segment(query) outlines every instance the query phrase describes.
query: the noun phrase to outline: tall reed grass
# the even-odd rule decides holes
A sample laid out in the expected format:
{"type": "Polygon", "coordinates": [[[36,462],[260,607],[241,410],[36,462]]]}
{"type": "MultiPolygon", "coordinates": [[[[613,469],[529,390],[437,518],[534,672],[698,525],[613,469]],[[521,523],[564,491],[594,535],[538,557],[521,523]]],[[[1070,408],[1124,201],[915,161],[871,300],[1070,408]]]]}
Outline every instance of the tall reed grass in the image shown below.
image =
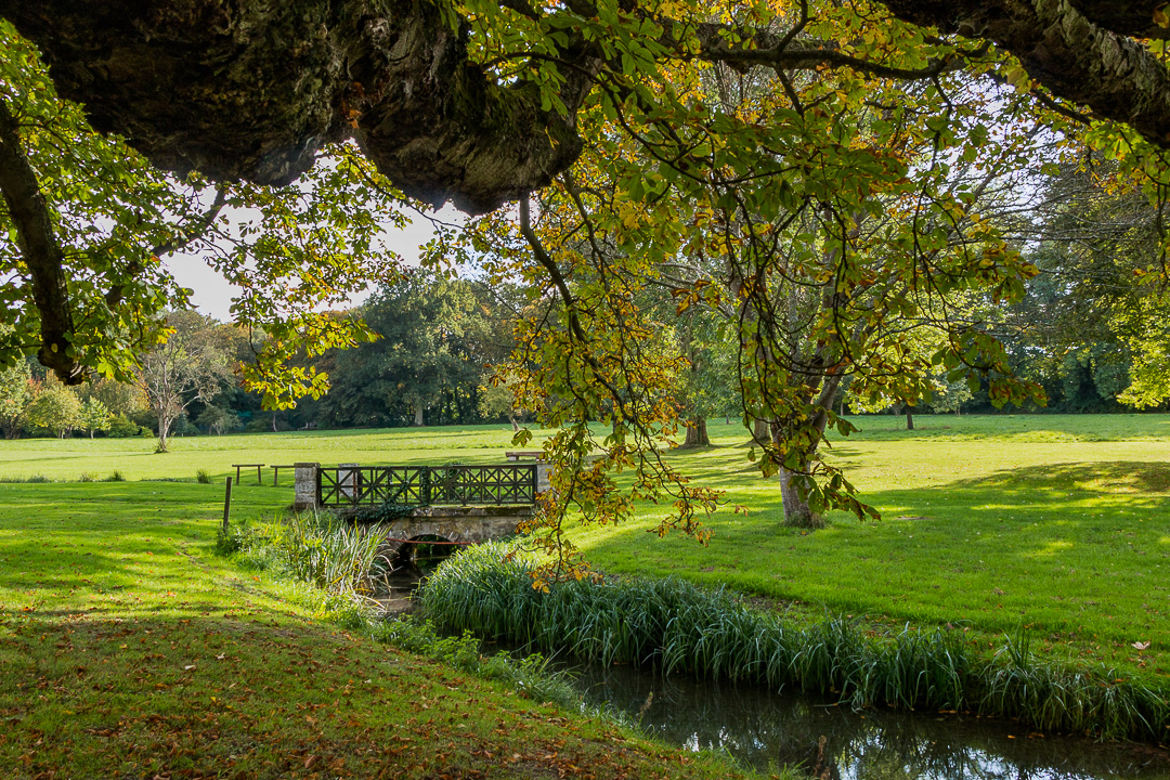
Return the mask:
{"type": "Polygon", "coordinates": [[[245,561],[260,568],[279,568],[297,579],[334,593],[353,595],[365,595],[372,592],[374,579],[392,568],[381,552],[386,532],[381,525],[361,525],[348,522],[330,513],[306,513],[291,515],[254,526],[236,527],[221,535],[219,545],[222,552],[239,552],[245,561]]]}
{"type": "Polygon", "coordinates": [[[810,627],[788,626],[781,616],[752,610],[723,590],[705,590],[679,580],[607,580],[600,585],[581,580],[559,583],[546,594],[531,587],[534,562],[498,543],[460,551],[423,583],[418,595],[428,618],[441,630],[456,632],[469,630],[482,637],[526,644],[541,651],[568,653],[580,659],[606,664],[625,663],[652,667],[662,672],[761,684],[776,689],[790,685],[808,693],[833,694],[856,707],[881,706],[911,710],[955,710],[1020,719],[1041,730],[1159,741],[1170,735],[1168,692],[1121,680],[1112,670],[1076,671],[1049,664],[1033,655],[1024,636],[1010,638],[995,657],[972,653],[957,632],[904,630],[893,637],[873,637],[850,621],[831,618],[810,627]]]}

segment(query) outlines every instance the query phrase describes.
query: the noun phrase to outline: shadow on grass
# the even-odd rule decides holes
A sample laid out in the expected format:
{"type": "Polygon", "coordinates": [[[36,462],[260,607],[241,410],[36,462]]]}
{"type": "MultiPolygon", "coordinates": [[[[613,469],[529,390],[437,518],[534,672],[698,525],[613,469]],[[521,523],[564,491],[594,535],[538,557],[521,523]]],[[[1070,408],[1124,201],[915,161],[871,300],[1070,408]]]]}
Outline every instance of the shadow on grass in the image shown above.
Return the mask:
{"type": "MultiPolygon", "coordinates": [[[[0,486],[0,763],[5,777],[311,776],[423,778],[499,776],[502,755],[518,777],[557,777],[578,773],[581,766],[595,767],[599,776],[717,776],[681,765],[682,754],[633,744],[600,723],[577,720],[461,673],[308,618],[225,561],[210,557],[223,491],[205,485],[144,483],[50,484],[0,486]]],[[[245,508],[269,512],[262,490],[245,508]]]]}
{"type": "Polygon", "coordinates": [[[333,776],[372,776],[380,770],[407,777],[429,776],[420,759],[433,755],[430,745],[440,739],[454,755],[432,765],[455,775],[477,769],[484,772],[487,759],[475,756],[491,738],[489,725],[470,717],[457,728],[418,707],[422,701],[438,713],[468,702],[463,679],[454,672],[348,637],[327,627],[265,614],[235,618],[181,617],[165,620],[32,613],[5,621],[9,638],[0,654],[3,664],[0,720],[6,724],[0,754],[12,776],[46,776],[64,771],[73,776],[151,776],[157,772],[196,776],[301,776],[318,764],[333,776]]]}
{"type": "Polygon", "coordinates": [[[942,489],[976,492],[992,490],[998,492],[1007,491],[1011,494],[1057,497],[1062,493],[1071,490],[1100,494],[1125,493],[1170,493],[1170,464],[1159,462],[1121,461],[1061,463],[1001,470],[982,478],[957,481],[946,485],[942,489]]]}

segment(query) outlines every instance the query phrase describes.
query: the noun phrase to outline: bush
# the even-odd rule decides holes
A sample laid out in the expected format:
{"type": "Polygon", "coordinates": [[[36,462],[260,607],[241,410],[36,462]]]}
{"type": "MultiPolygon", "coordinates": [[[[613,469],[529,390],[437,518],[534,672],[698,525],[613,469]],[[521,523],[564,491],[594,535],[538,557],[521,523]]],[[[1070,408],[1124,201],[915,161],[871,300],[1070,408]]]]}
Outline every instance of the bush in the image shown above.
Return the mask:
{"type": "Polygon", "coordinates": [[[104,481],[111,482],[123,482],[127,480],[123,473],[119,470],[114,470],[104,481]]]}
{"type": "Polygon", "coordinates": [[[231,526],[225,527],[221,525],[217,530],[216,547],[217,554],[226,555],[230,555],[242,550],[248,534],[245,526],[231,526]]]}
{"type": "Polygon", "coordinates": [[[200,484],[210,484],[212,480],[209,472],[205,469],[198,469],[196,476],[196,481],[200,484]]]}
{"type": "Polygon", "coordinates": [[[138,436],[141,427],[136,423],[128,419],[125,415],[120,413],[114,416],[110,421],[110,426],[107,432],[108,437],[123,438],[138,436]]]}

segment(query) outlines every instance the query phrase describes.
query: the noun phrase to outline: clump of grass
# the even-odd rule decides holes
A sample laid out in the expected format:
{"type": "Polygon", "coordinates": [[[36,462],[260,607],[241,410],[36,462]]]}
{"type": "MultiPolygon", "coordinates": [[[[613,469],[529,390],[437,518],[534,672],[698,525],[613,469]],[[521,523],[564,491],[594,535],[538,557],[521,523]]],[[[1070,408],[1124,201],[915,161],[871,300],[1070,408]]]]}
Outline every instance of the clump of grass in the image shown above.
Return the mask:
{"type": "Polygon", "coordinates": [[[252,527],[241,526],[220,532],[217,548],[224,552],[242,552],[246,562],[258,568],[280,568],[295,578],[331,592],[359,596],[372,592],[374,578],[390,570],[390,562],[379,552],[384,543],[385,530],[381,525],[363,526],[348,522],[330,513],[307,513],[292,515],[252,527]]]}
{"type": "Polygon", "coordinates": [[[196,481],[200,484],[210,484],[212,480],[209,472],[205,469],[199,469],[196,474],[196,481]]]}
{"type": "Polygon", "coordinates": [[[79,478],[79,482],[84,483],[90,483],[95,481],[95,476],[88,472],[83,472],[79,478]]]}
{"type": "Polygon", "coordinates": [[[560,651],[601,664],[628,663],[654,667],[662,672],[764,684],[772,688],[793,685],[809,693],[837,695],[854,706],[886,706],[903,709],[976,711],[982,714],[1020,718],[1043,730],[1092,733],[1105,737],[1163,739],[1170,708],[1166,692],[1119,680],[1114,671],[1080,672],[1045,663],[1031,654],[1024,639],[1011,640],[997,658],[973,657],[957,632],[905,630],[891,637],[870,636],[852,622],[834,618],[803,628],[787,625],[781,616],[751,610],[723,590],[705,590],[679,580],[609,579],[598,585],[584,580],[556,584],[546,594],[531,587],[534,562],[497,544],[468,549],[452,557],[424,582],[418,594],[426,613],[444,632],[469,630],[483,637],[519,642],[546,651],[560,651]]]}
{"type": "Polygon", "coordinates": [[[122,482],[126,481],[125,475],[119,470],[114,470],[104,481],[111,482],[122,482]]]}

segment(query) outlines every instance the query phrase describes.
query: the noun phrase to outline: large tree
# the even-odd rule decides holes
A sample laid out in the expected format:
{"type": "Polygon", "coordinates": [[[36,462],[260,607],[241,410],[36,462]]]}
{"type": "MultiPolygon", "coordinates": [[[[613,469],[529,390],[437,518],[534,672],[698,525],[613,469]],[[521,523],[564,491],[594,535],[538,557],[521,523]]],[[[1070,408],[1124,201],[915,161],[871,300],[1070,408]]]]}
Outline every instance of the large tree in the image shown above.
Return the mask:
{"type": "Polygon", "coordinates": [[[334,423],[364,425],[395,425],[407,423],[417,426],[443,418],[467,420],[475,415],[477,385],[487,359],[480,345],[487,318],[478,305],[471,284],[462,280],[453,280],[418,270],[404,272],[398,280],[381,288],[359,309],[364,320],[378,335],[378,340],[338,354],[332,362],[333,391],[319,407],[334,423]]]}
{"type": "Polygon", "coordinates": [[[739,3],[731,20],[713,19],[707,4],[595,0],[552,1],[354,0],[290,3],[247,0],[227,6],[215,0],[157,0],[151,3],[2,0],[0,12],[43,49],[62,93],[85,104],[96,126],[121,133],[162,168],[200,171],[215,178],[286,184],[311,167],[322,144],[355,136],[384,173],[407,193],[483,211],[538,188],[572,163],[581,147],[574,116],[589,91],[610,73],[636,69],[639,61],[719,61],[740,67],[837,68],[929,78],[966,55],[930,31],[985,40],[1016,57],[1047,93],[1086,106],[1098,116],[1127,123],[1156,145],[1170,144],[1170,73],[1142,39],[1165,39],[1167,18],[1156,0],[1136,4],[1093,0],[1012,0],[932,2],[889,0],[884,7],[850,4],[851,40],[827,39],[816,33],[834,9],[814,4],[739,3]],[[928,29],[909,40],[918,50],[899,54],[871,45],[896,18],[928,29]],[[503,63],[484,64],[477,54],[498,42],[470,39],[469,30],[533,44],[503,63]]]}
{"type": "MultiPolygon", "coordinates": [[[[366,179],[433,203],[449,200],[476,214],[520,198],[519,221],[501,218],[471,244],[497,241],[499,253],[524,260],[513,272],[530,283],[559,332],[533,343],[559,367],[544,374],[545,392],[580,402],[557,410],[553,422],[573,422],[556,441],[574,478],[556,495],[583,499],[587,513],[620,514],[629,505],[609,495],[604,460],[582,471],[594,442],[584,422],[604,408],[615,420],[609,464],[639,460],[638,494],[663,497],[654,486],[666,484],[691,529],[688,506],[710,500],[647,451],[676,414],[658,390],[672,383],[680,364],[668,356],[639,350],[636,341],[656,331],[634,311],[638,291],[617,280],[645,277],[688,250],[710,253],[703,225],[715,226],[752,273],[728,285],[732,305],[747,314],[779,278],[822,292],[808,311],[828,339],[807,354],[784,351],[784,328],[755,328],[747,316],[740,354],[762,374],[748,413],[780,424],[768,462],[799,473],[831,417],[817,415],[820,396],[852,349],[879,356],[896,349],[897,327],[858,333],[842,311],[863,292],[885,307],[874,286],[893,277],[904,287],[894,319],[933,311],[922,290],[951,294],[976,285],[995,298],[1015,294],[1027,269],[968,195],[937,186],[955,160],[979,155],[993,125],[1013,134],[1036,120],[1116,156],[1148,195],[1161,198],[1167,190],[1163,153],[1170,142],[1170,81],[1163,60],[1167,18],[1161,6],[1071,0],[833,3],[745,1],[714,9],[707,3],[624,0],[348,0],[288,3],[200,0],[88,4],[0,0],[0,13],[40,47],[58,91],[83,103],[96,128],[120,133],[159,167],[224,180],[284,185],[306,174],[325,145],[353,138],[377,171],[356,166],[366,179]],[[708,100],[697,86],[714,66],[748,79],[767,75],[769,90],[744,107],[708,100]],[[582,233],[557,239],[550,205],[584,213],[582,233]],[[587,232],[590,221],[620,237],[616,256],[587,232]],[[957,225],[963,225],[960,251],[949,251],[957,225]],[[601,389],[603,400],[580,391],[582,382],[601,389]],[[893,225],[880,238],[870,224],[893,225]]],[[[28,190],[27,180],[1,181],[27,265],[53,278],[52,217],[28,190]]],[[[77,369],[69,332],[67,289],[42,300],[41,357],[62,374],[77,369]]],[[[986,372],[1000,367],[999,349],[974,329],[933,357],[949,367],[986,372]]],[[[820,505],[861,509],[830,470],[823,490],[806,481],[802,490],[820,505]]],[[[678,287],[680,298],[707,295],[678,287]]],[[[1015,392],[998,385],[997,401],[1015,392]]]]}

